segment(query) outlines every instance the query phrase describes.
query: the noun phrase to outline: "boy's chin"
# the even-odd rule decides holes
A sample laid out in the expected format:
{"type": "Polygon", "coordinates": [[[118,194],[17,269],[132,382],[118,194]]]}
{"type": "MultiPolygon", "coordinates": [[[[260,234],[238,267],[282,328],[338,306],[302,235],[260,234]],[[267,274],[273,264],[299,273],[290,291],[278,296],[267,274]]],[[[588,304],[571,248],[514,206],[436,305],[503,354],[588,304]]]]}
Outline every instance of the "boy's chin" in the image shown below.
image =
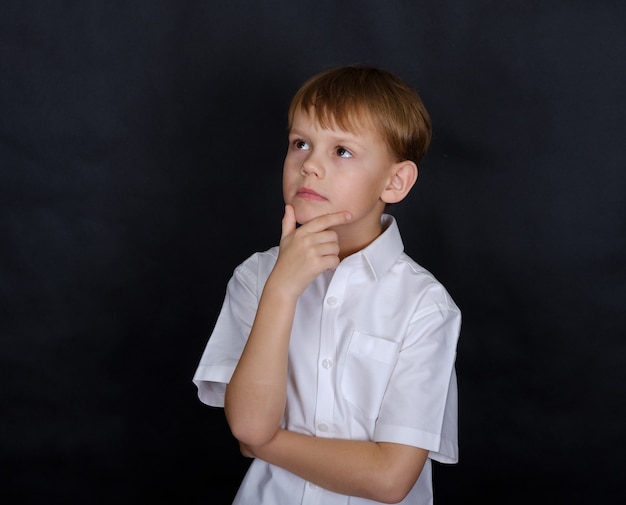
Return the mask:
{"type": "Polygon", "coordinates": [[[299,211],[296,209],[295,215],[296,221],[299,225],[303,225],[309,222],[318,217],[320,217],[326,214],[325,212],[311,212],[310,210],[306,211],[299,211]]]}

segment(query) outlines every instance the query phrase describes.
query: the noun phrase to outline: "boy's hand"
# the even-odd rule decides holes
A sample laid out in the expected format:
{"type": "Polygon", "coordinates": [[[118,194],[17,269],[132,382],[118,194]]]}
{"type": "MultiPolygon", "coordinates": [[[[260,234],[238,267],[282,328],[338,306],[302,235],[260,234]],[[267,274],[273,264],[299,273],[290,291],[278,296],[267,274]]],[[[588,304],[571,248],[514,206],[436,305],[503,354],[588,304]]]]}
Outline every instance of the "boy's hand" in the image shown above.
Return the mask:
{"type": "Polygon", "coordinates": [[[278,259],[271,276],[272,282],[278,282],[282,289],[289,289],[297,298],[320,273],[337,267],[340,261],[338,256],[340,251],[337,233],[329,228],[347,223],[351,218],[350,212],[338,212],[317,217],[297,228],[294,207],[286,204],[285,212],[282,222],[282,232],[278,259]]]}

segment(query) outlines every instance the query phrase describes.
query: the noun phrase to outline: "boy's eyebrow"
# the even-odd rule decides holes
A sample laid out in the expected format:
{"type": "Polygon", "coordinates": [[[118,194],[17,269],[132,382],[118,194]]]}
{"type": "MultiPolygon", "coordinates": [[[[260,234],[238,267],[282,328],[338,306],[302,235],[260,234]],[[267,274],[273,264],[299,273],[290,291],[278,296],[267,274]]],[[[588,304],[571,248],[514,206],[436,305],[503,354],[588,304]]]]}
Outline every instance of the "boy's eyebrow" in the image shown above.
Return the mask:
{"type": "Polygon", "coordinates": [[[304,134],[302,132],[295,128],[290,128],[288,132],[289,135],[297,135],[304,136],[304,134]]]}
{"type": "MultiPolygon", "coordinates": [[[[359,135],[348,132],[341,132],[335,134],[333,129],[331,137],[334,141],[340,144],[347,142],[356,144],[361,147],[365,147],[366,144],[362,141],[359,135]]],[[[292,128],[288,132],[290,136],[293,135],[305,137],[309,137],[305,133],[301,131],[296,128],[292,128]]]]}

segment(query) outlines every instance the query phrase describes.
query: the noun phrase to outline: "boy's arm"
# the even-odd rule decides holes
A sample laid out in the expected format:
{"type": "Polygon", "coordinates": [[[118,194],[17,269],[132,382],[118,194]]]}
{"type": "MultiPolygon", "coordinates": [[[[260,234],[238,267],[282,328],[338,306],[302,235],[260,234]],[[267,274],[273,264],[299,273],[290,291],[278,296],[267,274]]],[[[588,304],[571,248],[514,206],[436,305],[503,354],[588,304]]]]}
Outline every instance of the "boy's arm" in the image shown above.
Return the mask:
{"type": "Polygon", "coordinates": [[[259,458],[289,471],[316,485],[341,494],[361,497],[385,503],[396,503],[402,500],[410,491],[419,477],[428,455],[427,450],[401,444],[324,438],[301,434],[280,429],[269,443],[254,447],[242,445],[242,453],[247,456],[259,458]]]}
{"type": "Polygon", "coordinates": [[[250,335],[231,379],[226,388],[225,407],[226,417],[233,435],[242,443],[254,446],[262,445],[273,439],[283,417],[286,400],[288,349],[297,299],[307,286],[323,271],[335,268],[339,262],[339,246],[336,233],[327,228],[346,223],[351,217],[348,213],[342,212],[321,216],[296,229],[296,222],[293,207],[287,204],[282,224],[282,234],[277,262],[264,287],[250,335]]]}

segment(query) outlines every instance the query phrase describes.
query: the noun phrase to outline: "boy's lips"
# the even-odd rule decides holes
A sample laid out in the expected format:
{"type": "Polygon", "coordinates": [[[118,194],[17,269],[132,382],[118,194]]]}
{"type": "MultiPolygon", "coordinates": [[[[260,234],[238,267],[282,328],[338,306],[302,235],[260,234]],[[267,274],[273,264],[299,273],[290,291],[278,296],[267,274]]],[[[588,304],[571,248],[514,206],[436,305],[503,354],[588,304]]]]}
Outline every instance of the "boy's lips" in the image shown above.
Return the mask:
{"type": "Polygon", "coordinates": [[[327,199],[315,191],[309,188],[303,187],[297,191],[295,196],[303,199],[317,201],[322,201],[327,199]]]}

